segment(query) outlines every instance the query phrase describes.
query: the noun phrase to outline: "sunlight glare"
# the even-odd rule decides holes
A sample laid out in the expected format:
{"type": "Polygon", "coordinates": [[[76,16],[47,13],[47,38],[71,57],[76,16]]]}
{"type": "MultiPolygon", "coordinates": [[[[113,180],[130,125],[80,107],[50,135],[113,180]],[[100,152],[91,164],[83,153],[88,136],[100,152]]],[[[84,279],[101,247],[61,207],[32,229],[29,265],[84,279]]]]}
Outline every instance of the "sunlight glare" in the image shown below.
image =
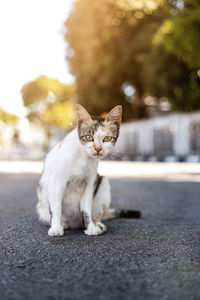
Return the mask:
{"type": "Polygon", "coordinates": [[[33,80],[42,74],[52,78],[56,78],[63,82],[73,82],[73,77],[69,74],[65,57],[66,55],[66,44],[63,35],[63,24],[67,17],[71,8],[72,0],[41,0],[20,0],[16,1],[12,0],[0,1],[0,33],[1,37],[0,76],[0,80],[4,83],[1,87],[1,95],[0,106],[7,111],[22,116],[26,115],[26,111],[23,106],[20,91],[23,85],[31,80],[33,80]]]}

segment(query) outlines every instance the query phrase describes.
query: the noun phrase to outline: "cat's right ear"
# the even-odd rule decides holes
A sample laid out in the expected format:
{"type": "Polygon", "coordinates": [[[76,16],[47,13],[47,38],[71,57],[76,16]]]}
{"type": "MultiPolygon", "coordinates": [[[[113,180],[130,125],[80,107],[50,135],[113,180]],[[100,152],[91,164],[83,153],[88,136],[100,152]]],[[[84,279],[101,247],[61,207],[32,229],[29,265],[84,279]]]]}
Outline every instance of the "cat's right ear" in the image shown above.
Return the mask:
{"type": "Polygon", "coordinates": [[[76,109],[77,119],[78,123],[83,123],[81,122],[88,123],[92,121],[92,120],[89,114],[83,106],[79,104],[76,105],[76,109]]]}

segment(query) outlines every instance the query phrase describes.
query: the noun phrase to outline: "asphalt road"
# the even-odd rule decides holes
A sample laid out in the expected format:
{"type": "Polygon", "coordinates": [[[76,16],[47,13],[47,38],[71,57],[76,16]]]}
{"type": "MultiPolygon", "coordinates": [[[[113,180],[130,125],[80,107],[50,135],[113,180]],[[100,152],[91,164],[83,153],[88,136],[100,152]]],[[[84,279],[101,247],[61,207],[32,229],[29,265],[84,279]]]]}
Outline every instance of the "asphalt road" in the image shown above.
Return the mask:
{"type": "Polygon", "coordinates": [[[68,231],[63,237],[48,237],[47,232],[47,227],[39,223],[35,212],[36,198],[35,190],[38,178],[38,174],[0,174],[0,300],[11,299],[15,300],[22,299],[30,300],[51,299],[85,299],[89,300],[126,299],[136,300],[145,299],[175,299],[187,300],[200,299],[200,183],[183,181],[179,182],[153,179],[111,179],[113,202],[114,207],[124,207],[141,210],[143,216],[140,220],[136,219],[119,219],[107,221],[108,232],[101,236],[93,237],[85,236],[81,230],[68,231]]]}

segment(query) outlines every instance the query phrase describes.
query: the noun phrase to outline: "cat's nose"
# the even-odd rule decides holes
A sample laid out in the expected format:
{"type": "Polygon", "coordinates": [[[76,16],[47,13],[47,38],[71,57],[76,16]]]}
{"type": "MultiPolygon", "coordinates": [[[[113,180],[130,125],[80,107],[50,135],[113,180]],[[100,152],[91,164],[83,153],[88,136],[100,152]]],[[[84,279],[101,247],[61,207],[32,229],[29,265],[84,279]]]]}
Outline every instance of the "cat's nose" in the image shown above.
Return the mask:
{"type": "Polygon", "coordinates": [[[98,154],[102,149],[102,147],[95,147],[95,149],[97,152],[98,154]]]}

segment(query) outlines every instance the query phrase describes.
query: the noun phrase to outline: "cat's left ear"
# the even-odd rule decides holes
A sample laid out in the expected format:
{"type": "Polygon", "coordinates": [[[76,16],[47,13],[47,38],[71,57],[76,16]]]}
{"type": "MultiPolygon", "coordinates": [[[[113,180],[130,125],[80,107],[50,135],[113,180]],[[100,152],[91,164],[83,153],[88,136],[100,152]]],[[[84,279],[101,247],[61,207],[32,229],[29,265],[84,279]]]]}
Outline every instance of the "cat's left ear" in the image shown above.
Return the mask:
{"type": "Polygon", "coordinates": [[[77,119],[78,123],[81,122],[88,123],[92,121],[92,120],[89,114],[83,106],[79,104],[77,104],[76,107],[77,119]]]}
{"type": "Polygon", "coordinates": [[[106,121],[110,122],[114,122],[118,124],[119,125],[120,125],[122,118],[122,106],[120,105],[118,105],[114,107],[109,113],[106,118],[106,121]]]}

